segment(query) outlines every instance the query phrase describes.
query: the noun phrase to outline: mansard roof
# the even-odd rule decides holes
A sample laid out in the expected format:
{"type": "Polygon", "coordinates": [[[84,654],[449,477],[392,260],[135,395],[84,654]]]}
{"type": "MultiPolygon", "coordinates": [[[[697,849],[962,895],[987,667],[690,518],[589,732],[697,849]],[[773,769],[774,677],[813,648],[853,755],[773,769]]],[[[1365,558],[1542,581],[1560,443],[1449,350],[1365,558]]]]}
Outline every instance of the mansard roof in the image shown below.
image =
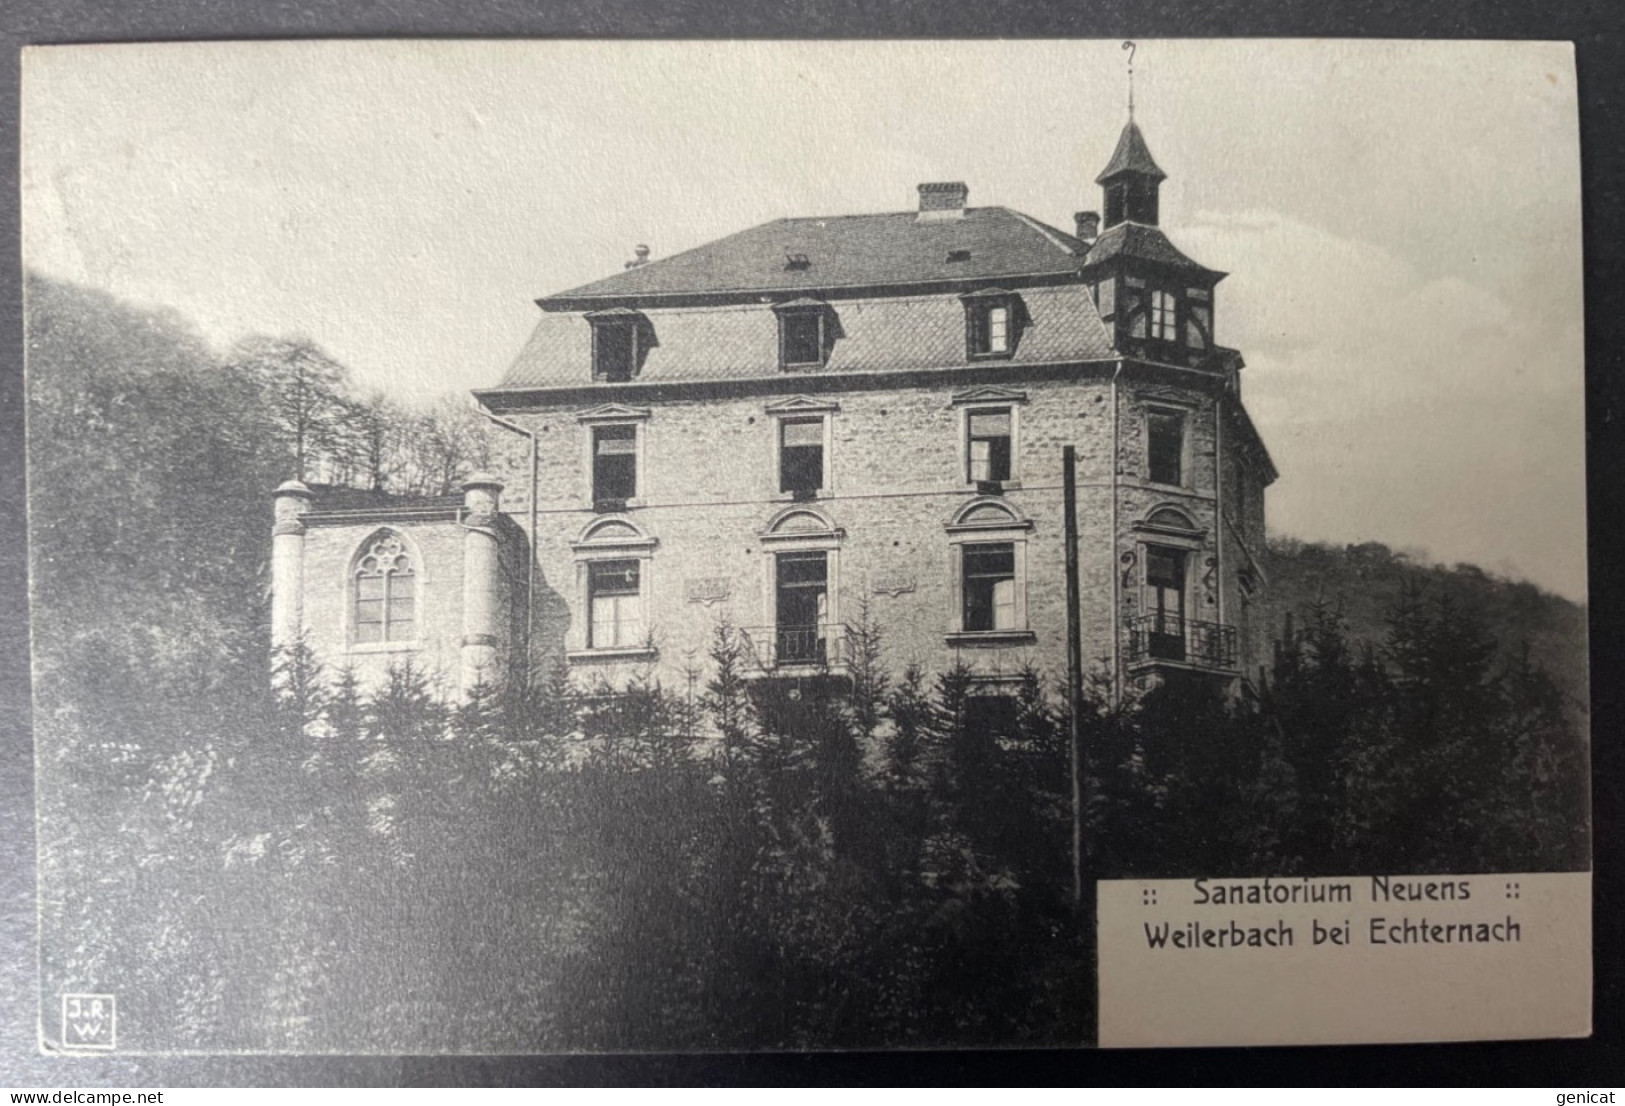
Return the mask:
{"type": "MultiPolygon", "coordinates": [[[[647,310],[648,319],[659,339],[636,376],[636,383],[778,377],[791,389],[794,375],[821,376],[884,371],[932,370],[967,366],[964,305],[955,294],[923,294],[831,301],[845,335],[834,342],[826,365],[805,375],[780,372],[778,319],[770,304],[752,303],[647,310]]],[[[1020,290],[1028,318],[1015,349],[1001,366],[1105,360],[1114,356],[1112,340],[1084,284],[1068,284],[1020,290]]],[[[568,387],[590,384],[592,325],[577,314],[545,313],[499,388],[568,387]]]]}
{"type": "Polygon", "coordinates": [[[1198,272],[1216,280],[1221,279],[1227,274],[1204,267],[1180,251],[1158,227],[1126,222],[1118,224],[1103,232],[1088,251],[1083,263],[1083,269],[1089,269],[1115,257],[1128,257],[1198,272]]]}
{"type": "Polygon", "coordinates": [[[1131,119],[1121,132],[1118,144],[1107,166],[1096,179],[1096,183],[1102,184],[1119,175],[1129,173],[1144,175],[1156,181],[1166,180],[1166,175],[1155,162],[1137,125],[1131,119]]]}
{"type": "Polygon", "coordinates": [[[921,220],[916,212],[780,219],[537,301],[547,311],[581,310],[621,301],[651,307],[663,298],[748,296],[827,293],[837,290],[984,281],[1015,277],[1059,277],[1074,273],[1086,246],[1073,236],[1005,207],[966,208],[962,217],[921,220]],[[786,264],[791,255],[805,256],[806,266],[786,264]]]}

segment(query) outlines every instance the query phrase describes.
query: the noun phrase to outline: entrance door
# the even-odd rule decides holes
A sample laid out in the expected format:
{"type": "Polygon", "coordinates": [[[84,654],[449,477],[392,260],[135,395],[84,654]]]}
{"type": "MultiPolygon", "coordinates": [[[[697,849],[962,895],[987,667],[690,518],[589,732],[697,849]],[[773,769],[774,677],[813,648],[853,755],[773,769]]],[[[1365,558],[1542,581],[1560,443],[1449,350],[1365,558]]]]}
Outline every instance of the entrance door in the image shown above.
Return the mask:
{"type": "Polygon", "coordinates": [[[776,559],[776,660],[778,664],[821,664],[827,660],[823,624],[827,618],[827,554],[822,551],[779,554],[776,559]]]}

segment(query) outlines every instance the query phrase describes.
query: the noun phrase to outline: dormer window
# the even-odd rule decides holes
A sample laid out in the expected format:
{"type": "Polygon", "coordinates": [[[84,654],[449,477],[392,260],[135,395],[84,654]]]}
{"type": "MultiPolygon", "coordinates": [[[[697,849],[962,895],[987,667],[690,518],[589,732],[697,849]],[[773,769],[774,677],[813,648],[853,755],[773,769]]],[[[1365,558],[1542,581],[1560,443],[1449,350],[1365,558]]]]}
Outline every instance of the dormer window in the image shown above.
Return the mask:
{"type": "Polygon", "coordinates": [[[966,295],[963,299],[966,311],[967,359],[1010,357],[1013,353],[1018,340],[1021,317],[1019,298],[1010,293],[995,289],[966,295]]]}
{"type": "Polygon", "coordinates": [[[810,269],[811,264],[810,260],[805,253],[795,252],[786,253],[785,269],[794,271],[810,269]]]}
{"type": "Polygon", "coordinates": [[[644,314],[627,309],[618,308],[590,313],[585,317],[593,329],[592,358],[594,381],[618,383],[631,381],[637,376],[648,351],[654,344],[652,328],[644,314]]]}
{"type": "Polygon", "coordinates": [[[835,337],[834,317],[827,304],[815,300],[805,299],[775,306],[779,327],[780,368],[786,371],[808,370],[822,367],[826,362],[835,337]]]}
{"type": "Polygon", "coordinates": [[[978,313],[973,325],[973,353],[985,355],[1008,353],[1010,349],[1010,311],[1006,305],[988,305],[978,313]]]}

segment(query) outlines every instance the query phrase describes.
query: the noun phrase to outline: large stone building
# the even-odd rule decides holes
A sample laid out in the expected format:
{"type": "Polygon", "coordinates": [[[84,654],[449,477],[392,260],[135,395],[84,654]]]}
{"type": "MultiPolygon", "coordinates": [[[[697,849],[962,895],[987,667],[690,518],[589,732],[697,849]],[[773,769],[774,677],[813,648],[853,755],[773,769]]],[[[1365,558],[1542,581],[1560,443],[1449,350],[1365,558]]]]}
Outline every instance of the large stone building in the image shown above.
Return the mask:
{"type": "Polygon", "coordinates": [[[888,659],[939,671],[961,660],[995,692],[1029,663],[1057,678],[1067,669],[1063,446],[1075,446],[1081,639],[1085,666],[1109,673],[1116,689],[1190,672],[1234,683],[1255,655],[1265,490],[1276,474],[1241,400],[1242,356],[1217,342],[1216,272],[1185,256],[1158,226],[1161,172],[1132,120],[1101,175],[1104,215],[1080,213],[1070,234],[1003,207],[970,207],[963,183],[920,184],[917,211],[778,220],[659,261],[638,260],[607,279],[538,300],[543,317],[503,382],[476,398],[513,439],[511,463],[470,480],[465,499],[400,501],[279,489],[274,574],[276,635],[285,642],[302,632],[327,663],[353,664],[369,681],[406,656],[455,684],[504,678],[514,664],[565,663],[589,680],[649,673],[676,687],[705,662],[714,627],[725,619],[744,633],[755,673],[786,678],[842,671],[849,626],[865,611],[883,630],[888,659]]]}

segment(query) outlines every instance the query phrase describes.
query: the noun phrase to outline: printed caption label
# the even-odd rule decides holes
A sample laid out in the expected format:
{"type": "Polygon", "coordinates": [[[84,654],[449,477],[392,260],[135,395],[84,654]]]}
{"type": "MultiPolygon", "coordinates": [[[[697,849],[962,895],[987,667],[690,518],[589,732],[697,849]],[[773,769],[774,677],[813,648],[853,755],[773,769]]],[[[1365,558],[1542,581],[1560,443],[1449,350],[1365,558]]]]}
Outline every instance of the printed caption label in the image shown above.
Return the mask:
{"type": "Polygon", "coordinates": [[[1103,881],[1098,884],[1099,966],[1099,1043],[1104,1048],[1428,1041],[1584,1036],[1591,1031],[1591,874],[1583,872],[1407,876],[1385,875],[1103,881]]]}

